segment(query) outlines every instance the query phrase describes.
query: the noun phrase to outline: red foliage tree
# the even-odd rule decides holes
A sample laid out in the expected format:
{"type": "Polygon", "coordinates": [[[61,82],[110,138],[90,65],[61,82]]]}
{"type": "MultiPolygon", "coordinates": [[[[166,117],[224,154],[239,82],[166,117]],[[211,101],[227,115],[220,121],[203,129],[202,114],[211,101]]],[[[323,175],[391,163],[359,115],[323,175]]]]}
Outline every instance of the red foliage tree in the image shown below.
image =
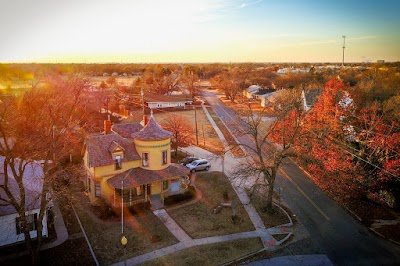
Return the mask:
{"type": "Polygon", "coordinates": [[[307,115],[302,127],[302,138],[299,140],[301,145],[298,145],[298,152],[306,162],[310,170],[314,172],[315,181],[322,187],[328,188],[332,186],[350,187],[354,171],[351,162],[351,153],[347,149],[345,139],[345,126],[346,114],[351,113],[351,105],[342,103],[347,94],[344,89],[344,82],[336,78],[328,81],[323,92],[314,107],[307,115]]]}

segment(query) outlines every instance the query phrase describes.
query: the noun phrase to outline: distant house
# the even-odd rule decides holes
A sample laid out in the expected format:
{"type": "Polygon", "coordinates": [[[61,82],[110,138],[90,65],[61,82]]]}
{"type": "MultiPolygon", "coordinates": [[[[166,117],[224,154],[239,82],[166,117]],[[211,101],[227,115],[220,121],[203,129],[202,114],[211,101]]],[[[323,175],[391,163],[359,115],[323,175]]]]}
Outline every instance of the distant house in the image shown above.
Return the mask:
{"type": "Polygon", "coordinates": [[[244,96],[249,99],[251,99],[255,98],[255,93],[258,92],[259,89],[261,89],[263,88],[257,85],[252,85],[250,86],[246,89],[243,91],[243,96],[244,96]]]}
{"type": "Polygon", "coordinates": [[[304,90],[303,88],[301,95],[301,96],[303,103],[303,107],[306,112],[308,112],[314,105],[318,100],[318,97],[322,94],[323,90],[324,89],[310,89],[304,90]]]}
{"type": "Polygon", "coordinates": [[[252,95],[254,95],[254,98],[258,99],[262,98],[262,97],[272,93],[276,91],[275,89],[267,88],[268,89],[262,88],[260,89],[252,95]]]}
{"type": "Polygon", "coordinates": [[[186,106],[192,104],[193,100],[187,96],[183,95],[167,95],[149,94],[145,94],[144,97],[145,104],[151,109],[170,108],[175,107],[179,107],[186,108],[186,106]]]}
{"type": "Polygon", "coordinates": [[[171,195],[184,193],[188,188],[190,170],[181,164],[171,163],[171,141],[172,133],[160,127],[152,116],[143,128],[139,123],[111,125],[111,121],[105,121],[103,133],[89,135],[85,142],[84,153],[84,167],[86,174],[86,182],[87,191],[90,201],[95,204],[98,199],[103,199],[112,206],[117,207],[122,205],[122,199],[125,207],[144,202],[150,202],[153,209],[163,207],[164,198],[171,195]]]}
{"type": "Polygon", "coordinates": [[[271,93],[275,91],[275,89],[269,88],[263,88],[260,86],[256,85],[252,85],[247,88],[247,89],[243,91],[243,95],[249,99],[257,99],[264,95],[271,93]]]}
{"type": "MultiPolygon", "coordinates": [[[[34,162],[27,165],[24,172],[23,183],[26,195],[26,215],[30,232],[30,236],[33,238],[37,238],[37,220],[40,211],[41,199],[39,196],[42,192],[43,182],[43,172],[42,165],[38,162],[34,162]]],[[[13,206],[5,203],[4,201],[0,200],[0,247],[26,240],[19,221],[19,215],[13,206]]],[[[20,190],[16,181],[12,175],[11,168],[8,172],[9,178],[7,184],[14,196],[20,195],[20,190]]],[[[48,235],[48,230],[47,221],[48,213],[46,210],[42,222],[43,227],[42,232],[42,236],[47,237],[48,235]]],[[[4,190],[0,186],[0,198],[9,199],[4,190]]],[[[0,173],[0,184],[4,186],[5,178],[3,173],[0,173]]],[[[3,168],[5,158],[1,155],[0,160],[1,168],[3,168]]],[[[51,201],[47,207],[47,211],[52,205],[51,201]]]]}
{"type": "Polygon", "coordinates": [[[266,94],[262,95],[259,97],[261,100],[261,106],[263,107],[267,107],[273,105],[277,102],[279,101],[279,99],[288,91],[285,89],[280,89],[282,90],[275,91],[275,90],[266,94]]]}

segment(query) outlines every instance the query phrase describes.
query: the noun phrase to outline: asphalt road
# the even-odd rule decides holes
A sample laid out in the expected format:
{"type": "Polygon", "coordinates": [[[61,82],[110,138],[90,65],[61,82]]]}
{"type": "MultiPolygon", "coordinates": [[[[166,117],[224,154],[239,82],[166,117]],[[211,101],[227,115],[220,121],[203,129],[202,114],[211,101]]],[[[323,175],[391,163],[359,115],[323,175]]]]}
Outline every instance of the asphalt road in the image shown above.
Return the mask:
{"type": "MultiPolygon", "coordinates": [[[[286,203],[304,226],[308,230],[315,245],[319,246],[326,254],[333,263],[337,265],[400,265],[400,247],[375,235],[366,228],[316,186],[305,173],[290,160],[288,160],[281,166],[282,172],[277,176],[275,188],[281,188],[281,196],[286,203]]],[[[237,134],[239,129],[245,126],[238,116],[229,108],[220,101],[214,93],[207,91],[202,91],[203,95],[217,115],[224,121],[227,126],[236,136],[239,142],[248,145],[254,145],[251,139],[246,135],[237,134]]]]}

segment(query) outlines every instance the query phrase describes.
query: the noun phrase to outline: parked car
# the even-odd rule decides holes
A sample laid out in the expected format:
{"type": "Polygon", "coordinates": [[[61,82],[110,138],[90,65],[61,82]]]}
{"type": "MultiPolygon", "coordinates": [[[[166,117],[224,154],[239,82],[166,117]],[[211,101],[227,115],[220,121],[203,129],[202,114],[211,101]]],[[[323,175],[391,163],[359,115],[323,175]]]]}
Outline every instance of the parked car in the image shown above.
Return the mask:
{"type": "Polygon", "coordinates": [[[190,172],[193,172],[201,170],[209,170],[211,166],[211,164],[208,160],[204,159],[197,159],[199,160],[195,160],[188,164],[186,164],[186,167],[190,169],[190,172]]]}
{"type": "Polygon", "coordinates": [[[201,158],[190,156],[188,157],[187,157],[179,161],[178,163],[184,165],[188,164],[196,160],[198,160],[201,158]]]}

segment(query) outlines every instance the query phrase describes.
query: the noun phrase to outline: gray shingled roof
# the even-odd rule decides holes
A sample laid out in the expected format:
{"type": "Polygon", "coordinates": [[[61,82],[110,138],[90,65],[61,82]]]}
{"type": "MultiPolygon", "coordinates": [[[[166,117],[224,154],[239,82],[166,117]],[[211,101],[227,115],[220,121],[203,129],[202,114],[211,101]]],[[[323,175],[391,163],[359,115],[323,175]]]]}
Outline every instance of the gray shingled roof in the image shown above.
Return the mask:
{"type": "Polygon", "coordinates": [[[136,139],[136,138],[142,140],[158,140],[165,139],[171,137],[173,133],[166,130],[165,130],[158,125],[154,118],[155,117],[151,117],[149,121],[145,127],[141,130],[137,132],[132,134],[132,137],[136,139]]]}
{"type": "Polygon", "coordinates": [[[314,104],[318,101],[318,97],[322,94],[323,90],[324,89],[307,89],[309,90],[304,90],[305,97],[306,103],[309,106],[314,106],[314,104]]]}
{"type": "Polygon", "coordinates": [[[107,181],[109,185],[115,188],[121,189],[121,185],[122,185],[121,181],[124,180],[124,187],[136,187],[140,185],[148,184],[156,181],[168,179],[175,178],[191,174],[190,173],[190,170],[186,167],[182,165],[174,163],[162,170],[148,170],[140,168],[136,168],[128,170],[111,178],[107,181]]]}
{"type": "Polygon", "coordinates": [[[86,141],[86,148],[88,152],[88,158],[90,167],[95,167],[107,165],[114,164],[114,161],[109,147],[119,145],[124,149],[124,157],[121,162],[136,160],[140,160],[140,157],[136,151],[134,144],[127,141],[121,136],[113,132],[105,135],[103,134],[90,135],[86,141]]]}
{"type": "Polygon", "coordinates": [[[141,124],[137,123],[124,123],[122,124],[114,124],[112,127],[112,131],[113,131],[125,138],[131,138],[131,135],[134,133],[139,131],[143,128],[141,124]]]}
{"type": "MultiPolygon", "coordinates": [[[[32,210],[40,208],[41,198],[40,196],[42,192],[43,182],[43,169],[40,163],[36,162],[32,162],[27,165],[24,172],[23,182],[25,189],[26,196],[25,201],[27,211],[28,210],[32,210]]],[[[20,190],[16,181],[12,175],[11,168],[8,172],[9,176],[8,181],[8,186],[12,193],[16,198],[19,198],[20,190]]],[[[0,201],[0,216],[2,216],[17,213],[15,209],[12,205],[3,205],[6,203],[4,201],[0,201]]],[[[0,188],[0,197],[8,200],[8,197],[4,190],[0,188]]],[[[5,181],[5,177],[2,172],[0,175],[0,184],[3,185],[5,181]]],[[[0,155],[0,167],[3,168],[4,162],[4,157],[0,155]]],[[[52,207],[52,204],[47,205],[52,207]]]]}

